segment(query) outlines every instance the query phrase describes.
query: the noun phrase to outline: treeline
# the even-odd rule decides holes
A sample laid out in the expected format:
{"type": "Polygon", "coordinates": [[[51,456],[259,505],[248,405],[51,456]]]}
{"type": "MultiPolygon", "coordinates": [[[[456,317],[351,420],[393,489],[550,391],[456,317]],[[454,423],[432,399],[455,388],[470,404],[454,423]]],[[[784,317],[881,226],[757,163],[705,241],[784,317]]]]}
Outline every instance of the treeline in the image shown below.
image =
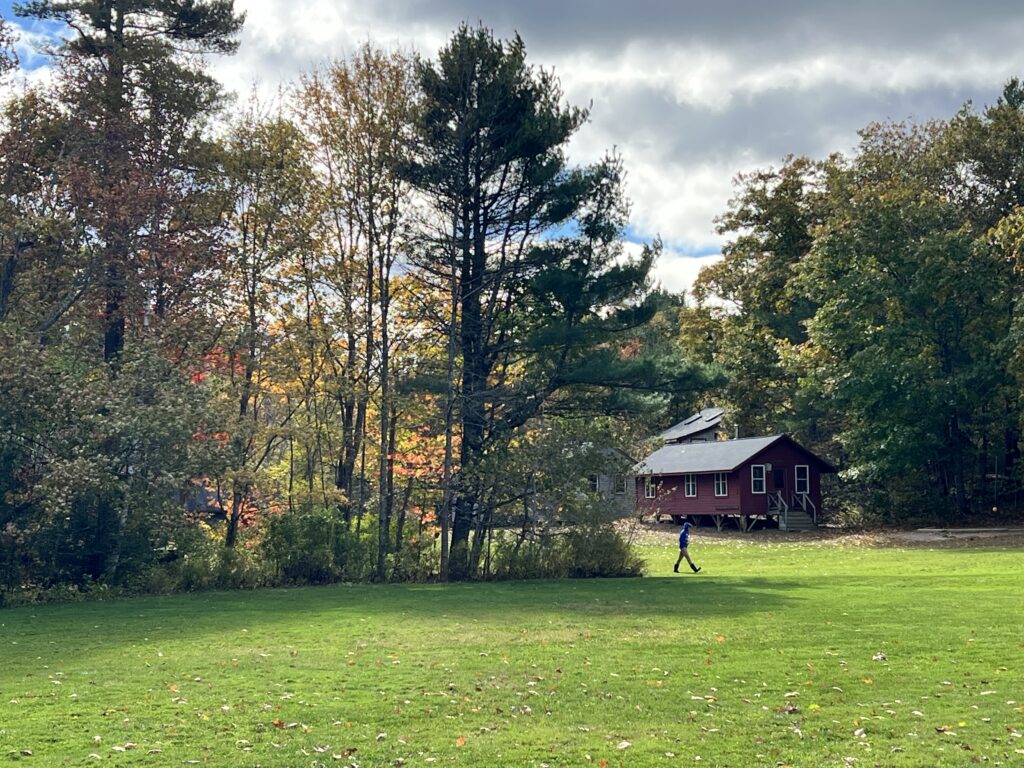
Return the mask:
{"type": "Polygon", "coordinates": [[[782,166],[740,177],[736,196],[718,226],[729,237],[724,260],[703,271],[694,290],[704,305],[686,312],[682,330],[692,354],[725,367],[729,382],[718,394],[745,434],[787,430],[841,464],[843,480],[831,505],[853,519],[968,521],[1018,512],[1021,483],[1022,367],[1024,215],[1024,85],[1010,80],[996,104],[979,111],[968,104],[948,121],[870,125],[853,153],[820,159],[790,157],[782,166]]]}
{"type": "Polygon", "coordinates": [[[46,590],[118,587],[157,590],[331,580],[629,573],[638,565],[614,527],[606,500],[586,489],[589,475],[621,475],[629,462],[610,448],[629,445],[646,424],[623,416],[640,412],[653,424],[715,381],[715,368],[685,363],[669,335],[656,345],[650,319],[675,300],[651,289],[648,274],[660,244],[629,259],[621,241],[628,216],[621,161],[614,153],[589,167],[571,164],[565,149],[588,112],[565,105],[557,78],[527,63],[522,40],[497,40],[486,28],[462,26],[433,60],[367,47],[309,73],[271,102],[230,102],[207,72],[207,57],[233,52],[243,21],[228,1],[86,0],[46,1],[15,7],[29,17],[66,23],[68,36],[53,52],[51,83],[19,90],[3,107],[0,150],[0,584],[12,601],[46,590]]]}
{"type": "MultiPolygon", "coordinates": [[[[25,16],[66,23],[46,85],[9,87],[0,125],[0,591],[8,602],[93,589],[165,590],[300,582],[632,573],[639,566],[610,520],[623,509],[592,486],[616,487],[648,437],[707,403],[724,406],[741,435],[787,431],[843,468],[827,507],[841,520],[971,519],[1017,508],[1021,476],[1020,258],[1024,245],[1024,87],[1012,80],[996,104],[979,112],[969,105],[947,122],[870,125],[849,157],[790,158],[780,167],[743,176],[719,227],[727,239],[724,259],[700,275],[692,304],[651,287],[657,240],[632,259],[622,245],[629,212],[622,162],[613,152],[593,165],[572,164],[566,148],[588,113],[566,104],[555,76],[528,63],[522,40],[498,40],[486,28],[462,26],[433,59],[366,47],[301,77],[272,101],[228,99],[208,73],[208,57],[232,53],[244,22],[229,0],[47,0],[16,7],[25,16]]],[[[0,78],[17,69],[10,26],[0,22],[0,78]]]]}

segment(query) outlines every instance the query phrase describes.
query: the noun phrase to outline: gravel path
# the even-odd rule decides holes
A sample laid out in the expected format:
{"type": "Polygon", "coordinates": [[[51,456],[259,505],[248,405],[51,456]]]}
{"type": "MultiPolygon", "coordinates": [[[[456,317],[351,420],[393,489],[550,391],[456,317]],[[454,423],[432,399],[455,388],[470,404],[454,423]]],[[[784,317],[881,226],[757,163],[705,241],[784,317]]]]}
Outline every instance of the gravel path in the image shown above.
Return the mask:
{"type": "MultiPolygon", "coordinates": [[[[782,544],[790,542],[826,546],[863,546],[876,547],[899,546],[958,547],[1018,546],[1024,548],[1024,526],[902,529],[881,529],[854,531],[830,528],[821,528],[815,531],[789,533],[774,529],[756,530],[747,534],[733,528],[719,531],[712,525],[693,528],[693,535],[709,543],[716,542],[733,545],[782,544]]],[[[626,533],[638,544],[675,546],[680,526],[668,522],[656,523],[649,521],[623,520],[621,525],[626,533]]]]}

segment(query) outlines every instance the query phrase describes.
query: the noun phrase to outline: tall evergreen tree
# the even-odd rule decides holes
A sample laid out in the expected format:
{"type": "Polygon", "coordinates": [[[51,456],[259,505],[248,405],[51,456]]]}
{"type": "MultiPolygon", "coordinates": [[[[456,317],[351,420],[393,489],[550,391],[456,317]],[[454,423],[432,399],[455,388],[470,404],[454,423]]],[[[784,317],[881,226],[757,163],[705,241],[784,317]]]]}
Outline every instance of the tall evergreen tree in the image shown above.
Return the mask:
{"type": "Polygon", "coordinates": [[[529,67],[522,39],[500,42],[487,28],[461,26],[435,62],[419,65],[423,103],[418,125],[419,155],[408,176],[424,192],[445,229],[418,266],[431,281],[449,285],[454,303],[453,326],[458,369],[459,469],[451,499],[452,530],[449,574],[454,580],[474,576],[481,538],[488,528],[495,501],[487,496],[482,460],[507,444],[517,429],[539,414],[552,396],[567,388],[634,385],[637,375],[652,372],[620,356],[611,342],[618,333],[648,318],[652,309],[642,303],[655,250],[649,249],[636,261],[624,257],[620,240],[629,212],[622,195],[622,166],[614,157],[581,170],[568,167],[566,145],[587,118],[587,111],[562,105],[560,85],[551,73],[529,67]]]}
{"type": "Polygon", "coordinates": [[[62,22],[74,32],[56,50],[60,55],[59,99],[70,112],[66,151],[75,214],[93,233],[88,273],[91,290],[83,294],[98,299],[102,318],[103,356],[109,363],[122,351],[128,318],[142,320],[148,313],[161,318],[193,276],[207,248],[206,229],[215,219],[200,200],[204,184],[203,171],[210,161],[200,135],[206,119],[219,106],[219,86],[200,68],[202,54],[233,52],[244,17],[234,13],[232,0],[39,0],[15,5],[16,12],[27,17],[62,22]]]}

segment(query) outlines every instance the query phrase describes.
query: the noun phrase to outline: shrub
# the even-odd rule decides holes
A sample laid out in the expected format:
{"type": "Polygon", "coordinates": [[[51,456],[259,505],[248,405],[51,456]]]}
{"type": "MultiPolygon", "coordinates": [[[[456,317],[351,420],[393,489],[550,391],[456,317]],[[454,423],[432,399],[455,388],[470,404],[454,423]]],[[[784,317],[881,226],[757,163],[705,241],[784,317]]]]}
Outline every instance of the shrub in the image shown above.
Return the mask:
{"type": "Polygon", "coordinates": [[[285,583],[327,583],[340,580],[360,581],[368,578],[373,562],[372,544],[346,527],[337,511],[332,509],[314,509],[305,511],[272,516],[263,527],[261,534],[260,549],[273,568],[275,579],[285,583]]]}
{"type": "Polygon", "coordinates": [[[619,531],[613,526],[609,524],[601,526],[579,526],[566,537],[566,560],[568,571],[567,575],[575,578],[637,576],[643,573],[643,562],[633,551],[630,545],[619,531]]]}
{"type": "Polygon", "coordinates": [[[409,536],[403,541],[402,549],[397,553],[390,554],[388,558],[389,572],[393,581],[428,581],[437,573],[439,565],[439,551],[435,534],[429,531],[424,531],[418,534],[409,536]]]}
{"type": "Polygon", "coordinates": [[[633,551],[629,543],[611,522],[596,523],[591,522],[562,527],[543,526],[499,536],[491,554],[491,570],[494,576],[501,579],[611,577],[637,576],[643,573],[643,562],[633,551]]]}

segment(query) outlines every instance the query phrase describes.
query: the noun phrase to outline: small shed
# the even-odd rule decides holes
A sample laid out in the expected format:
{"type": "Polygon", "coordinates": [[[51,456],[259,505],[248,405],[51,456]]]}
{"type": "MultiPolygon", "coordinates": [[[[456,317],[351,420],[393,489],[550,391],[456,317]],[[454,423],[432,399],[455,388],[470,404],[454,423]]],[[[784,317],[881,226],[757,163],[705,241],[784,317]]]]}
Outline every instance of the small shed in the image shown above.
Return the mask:
{"type": "Polygon", "coordinates": [[[714,441],[718,439],[716,431],[721,424],[725,409],[713,407],[708,407],[665,430],[659,437],[667,444],[676,444],[714,441]]]}
{"type": "Polygon", "coordinates": [[[802,530],[816,527],[821,510],[821,475],[837,471],[834,467],[783,433],[771,436],[702,442],[668,443],[635,465],[637,511],[660,519],[667,516],[678,522],[688,517],[697,521],[710,518],[719,528],[728,517],[737,517],[740,529],[747,530],[760,520],[776,522],[783,530],[802,530]]]}

